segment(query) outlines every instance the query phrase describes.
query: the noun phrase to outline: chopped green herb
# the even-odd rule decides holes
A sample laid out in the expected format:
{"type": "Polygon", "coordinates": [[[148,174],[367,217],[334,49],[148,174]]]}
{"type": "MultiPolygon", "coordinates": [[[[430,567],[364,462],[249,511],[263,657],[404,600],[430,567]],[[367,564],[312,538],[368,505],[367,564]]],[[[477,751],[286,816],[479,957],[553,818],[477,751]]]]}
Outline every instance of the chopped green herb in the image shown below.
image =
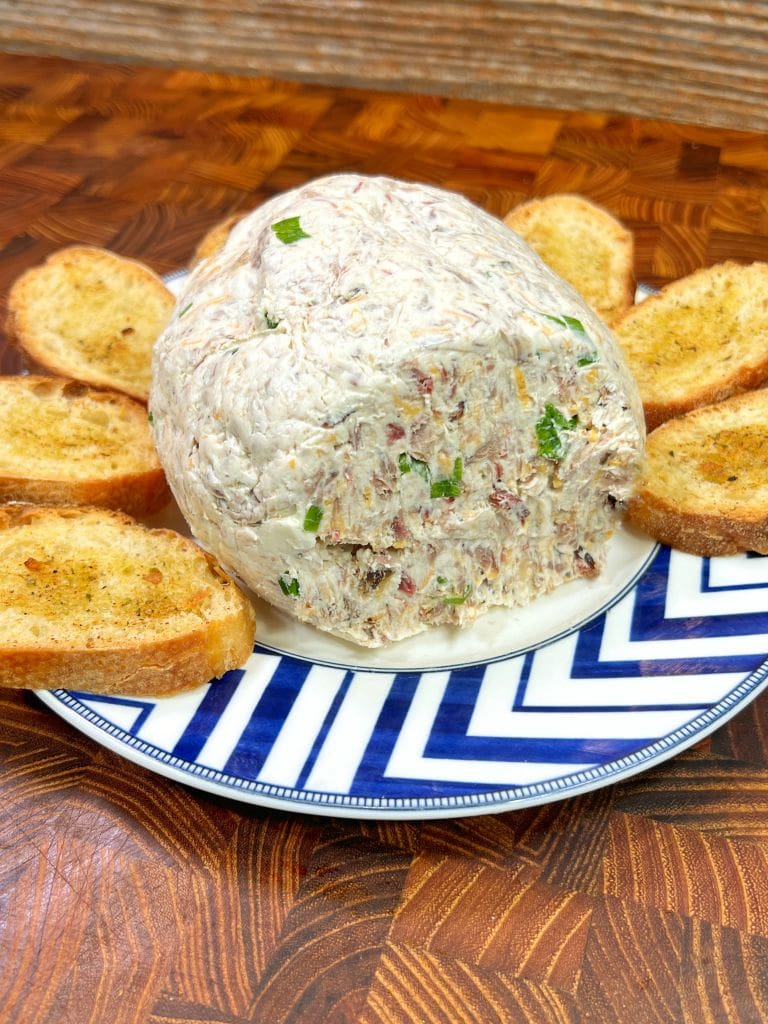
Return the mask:
{"type": "Polygon", "coordinates": [[[147,418],[149,423],[152,424],[154,421],[154,419],[152,411],[149,411],[148,414],[147,418]]]}
{"type": "Polygon", "coordinates": [[[598,354],[596,350],[595,350],[582,356],[577,360],[577,365],[581,367],[591,365],[598,361],[598,354]]]}
{"type": "Polygon", "coordinates": [[[463,463],[461,458],[455,458],[452,475],[449,479],[443,479],[435,481],[431,484],[430,495],[432,498],[445,497],[456,497],[460,496],[461,490],[461,483],[463,476],[463,463]]]}
{"type": "Polygon", "coordinates": [[[229,350],[228,349],[228,354],[232,355],[236,353],[239,349],[240,346],[237,346],[233,348],[229,350]]]}
{"type": "Polygon", "coordinates": [[[472,589],[471,585],[467,584],[462,594],[449,596],[443,598],[443,604],[455,606],[456,605],[462,605],[467,599],[472,589]]]}
{"type": "Polygon", "coordinates": [[[556,323],[561,326],[569,328],[580,333],[586,333],[585,329],[581,321],[573,317],[566,315],[560,317],[544,313],[544,316],[551,321],[556,323]]]}
{"type": "Polygon", "coordinates": [[[278,582],[282,591],[285,596],[296,597],[300,597],[300,588],[298,579],[293,577],[286,578],[285,574],[278,577],[278,582]]]}
{"type": "Polygon", "coordinates": [[[443,479],[436,481],[431,484],[430,495],[433,498],[446,497],[458,497],[461,493],[461,489],[458,482],[452,479],[443,479]]]}
{"type": "MultiPolygon", "coordinates": [[[[588,340],[589,336],[581,321],[576,318],[565,315],[559,317],[548,314],[542,314],[548,319],[556,323],[561,326],[566,327],[578,333],[584,334],[588,340]]],[[[590,365],[598,361],[598,354],[597,350],[593,348],[592,352],[586,354],[578,358],[577,363],[579,367],[590,365]]]]}
{"type": "Polygon", "coordinates": [[[273,319],[267,311],[265,311],[264,316],[267,328],[273,330],[277,328],[280,322],[279,320],[273,319]]]}
{"type": "Polygon", "coordinates": [[[421,460],[416,459],[407,453],[401,453],[398,458],[398,466],[402,474],[409,473],[412,471],[417,473],[425,482],[430,483],[431,479],[431,472],[427,463],[421,460]]]}
{"type": "Polygon", "coordinates": [[[301,239],[312,237],[301,228],[299,216],[293,216],[282,220],[271,225],[272,230],[278,239],[285,244],[289,244],[294,243],[301,239]]]}
{"type": "Polygon", "coordinates": [[[438,575],[436,579],[437,584],[442,586],[447,584],[448,581],[447,578],[441,575],[438,575]]]}
{"type": "Polygon", "coordinates": [[[554,461],[561,459],[565,453],[565,445],[562,435],[562,431],[575,429],[578,423],[577,415],[568,420],[554,405],[547,402],[544,414],[535,425],[535,432],[538,444],[539,454],[545,458],[554,461]]]}
{"type": "Polygon", "coordinates": [[[581,321],[573,317],[563,315],[563,319],[566,325],[571,329],[580,333],[586,333],[585,329],[581,321]]]}
{"type": "Polygon", "coordinates": [[[317,532],[319,526],[324,514],[322,508],[316,505],[312,504],[308,508],[305,514],[303,525],[303,529],[308,532],[317,532]]]}
{"type": "Polygon", "coordinates": [[[189,310],[192,306],[193,304],[194,303],[190,302],[179,312],[178,317],[179,318],[183,317],[189,310]]]}

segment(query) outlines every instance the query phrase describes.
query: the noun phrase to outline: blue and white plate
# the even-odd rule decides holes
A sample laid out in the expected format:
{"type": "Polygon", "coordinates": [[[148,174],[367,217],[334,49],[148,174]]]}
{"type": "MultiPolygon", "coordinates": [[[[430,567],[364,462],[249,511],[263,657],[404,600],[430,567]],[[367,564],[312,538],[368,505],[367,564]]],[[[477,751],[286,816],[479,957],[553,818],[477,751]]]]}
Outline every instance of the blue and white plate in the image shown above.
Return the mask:
{"type": "Polygon", "coordinates": [[[704,559],[660,548],[623,529],[615,538],[607,570],[599,580],[574,582],[520,611],[494,610],[464,632],[441,628],[383,650],[365,651],[295,622],[265,604],[258,607],[260,642],[246,666],[194,691],[173,698],[142,700],[57,690],[38,694],[55,712],[100,743],[151,770],[201,789],[269,807],[363,818],[426,818],[488,813],[544,803],[614,783],[666,759],[707,735],[755,697],[768,682],[768,558],[744,556],[704,559]]]}
{"type": "Polygon", "coordinates": [[[203,790],[273,808],[360,818],[437,818],[496,812],[544,803],[608,785],[661,762],[706,736],[754,698],[768,681],[768,559],[750,555],[708,560],[672,551],[622,527],[613,539],[606,569],[596,580],[577,580],[521,610],[494,610],[465,630],[439,628],[384,649],[368,651],[321,633],[257,601],[258,645],[246,666],[196,690],[173,698],[143,700],[59,690],[38,694],[57,714],[105,746],[155,772],[203,790]]]}

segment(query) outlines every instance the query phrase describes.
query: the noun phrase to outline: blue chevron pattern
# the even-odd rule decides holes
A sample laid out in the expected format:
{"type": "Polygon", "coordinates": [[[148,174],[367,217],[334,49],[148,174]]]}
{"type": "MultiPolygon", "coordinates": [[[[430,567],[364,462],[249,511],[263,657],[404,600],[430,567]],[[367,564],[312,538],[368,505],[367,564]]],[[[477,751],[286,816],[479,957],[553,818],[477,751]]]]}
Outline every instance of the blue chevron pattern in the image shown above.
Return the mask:
{"type": "Polygon", "coordinates": [[[56,710],[127,755],[155,769],[240,798],[316,811],[365,815],[454,814],[540,802],[611,782],[672,754],[705,734],[758,693],[768,678],[768,559],[751,556],[706,560],[661,548],[646,573],[633,589],[585,627],[529,651],[489,663],[427,671],[370,671],[355,665],[335,667],[257,647],[246,666],[192,693],[165,700],[141,701],[60,691],[43,696],[56,710]]]}

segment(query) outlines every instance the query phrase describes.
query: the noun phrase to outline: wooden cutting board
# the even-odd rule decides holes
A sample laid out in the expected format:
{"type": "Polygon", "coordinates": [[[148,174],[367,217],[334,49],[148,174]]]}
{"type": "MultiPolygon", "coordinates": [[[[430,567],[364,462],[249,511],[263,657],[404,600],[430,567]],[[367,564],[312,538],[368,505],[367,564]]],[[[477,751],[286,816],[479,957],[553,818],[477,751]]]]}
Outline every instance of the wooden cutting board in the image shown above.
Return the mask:
{"type": "MultiPolygon", "coordinates": [[[[768,698],[761,697],[703,743],[644,775],[585,796],[525,811],[442,822],[357,822],[273,812],[207,796],[125,762],[64,724],[27,692],[0,693],[0,1019],[5,1024],[244,1024],[421,1024],[514,1022],[636,1024],[718,1022],[754,1024],[768,1019],[768,698]]],[[[720,259],[768,260],[768,140],[765,135],[566,110],[545,110],[211,74],[5,56],[0,58],[0,287],[3,296],[15,275],[71,241],[103,245],[167,272],[185,266],[201,236],[217,221],[311,177],[337,170],[385,173],[455,188],[497,215],[525,197],[559,191],[580,191],[620,216],[635,232],[637,278],[654,286],[720,259]]],[[[17,365],[4,349],[4,367],[17,365]]]]}

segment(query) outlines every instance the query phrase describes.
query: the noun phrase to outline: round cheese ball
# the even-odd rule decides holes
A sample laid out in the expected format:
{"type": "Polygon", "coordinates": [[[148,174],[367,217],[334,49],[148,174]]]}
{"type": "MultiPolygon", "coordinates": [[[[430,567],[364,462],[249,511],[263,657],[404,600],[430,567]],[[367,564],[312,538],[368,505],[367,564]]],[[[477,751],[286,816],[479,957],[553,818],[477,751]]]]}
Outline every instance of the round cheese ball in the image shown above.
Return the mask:
{"type": "Polygon", "coordinates": [[[236,225],[221,252],[197,265],[186,284],[173,319],[155,346],[150,408],[156,444],[174,495],[195,536],[258,595],[303,620],[362,645],[376,646],[415,634],[436,623],[466,624],[490,606],[524,604],[571,578],[598,574],[620,504],[628,496],[643,446],[644,432],[640,399],[613,336],[582,299],[503,223],[457,195],[424,185],[346,174],[322,178],[269,200],[236,225]]]}

